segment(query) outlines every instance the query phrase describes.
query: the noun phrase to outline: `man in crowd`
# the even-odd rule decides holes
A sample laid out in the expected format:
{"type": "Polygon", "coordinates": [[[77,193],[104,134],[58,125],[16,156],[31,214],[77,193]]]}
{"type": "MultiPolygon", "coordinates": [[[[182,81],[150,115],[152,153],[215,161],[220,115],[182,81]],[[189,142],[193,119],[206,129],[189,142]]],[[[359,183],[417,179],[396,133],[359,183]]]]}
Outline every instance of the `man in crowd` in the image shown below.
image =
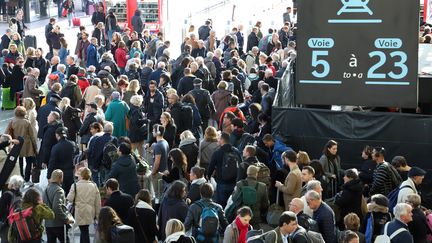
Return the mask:
{"type": "Polygon", "coordinates": [[[122,221],[122,222],[126,222],[126,220],[128,216],[128,210],[133,206],[134,202],[133,198],[129,195],[120,191],[119,188],[119,184],[117,180],[113,178],[111,178],[106,181],[105,186],[108,197],[109,196],[104,206],[108,206],[113,208],[122,221]]]}
{"type": "Polygon", "coordinates": [[[302,187],[301,196],[303,196],[306,194],[307,190],[307,183],[312,180],[314,179],[315,171],[312,166],[304,166],[301,173],[302,173],[301,179],[304,186],[302,187]]]}
{"type": "Polygon", "coordinates": [[[408,195],[413,194],[419,194],[417,188],[417,187],[421,185],[426,173],[427,172],[422,169],[414,166],[415,167],[411,167],[410,171],[408,173],[408,179],[403,182],[402,183],[399,188],[400,188],[397,201],[398,203],[402,203],[406,202],[408,195]]]}
{"type": "Polygon", "coordinates": [[[326,243],[337,243],[336,231],[335,220],[335,215],[332,209],[326,203],[322,201],[321,196],[318,192],[311,190],[306,193],[306,201],[310,208],[314,211],[313,215],[313,219],[317,222],[319,230],[323,237],[326,243]]]}
{"type": "Polygon", "coordinates": [[[65,127],[60,127],[56,129],[55,134],[56,140],[58,141],[52,148],[50,157],[48,167],[47,175],[50,175],[54,170],[58,169],[62,170],[63,174],[63,180],[62,187],[66,195],[68,194],[71,186],[74,182],[74,165],[73,161],[74,157],[77,153],[77,147],[75,143],[67,139],[68,129],[65,127]]]}
{"type": "Polygon", "coordinates": [[[238,166],[241,161],[241,156],[237,149],[229,143],[229,133],[222,132],[218,141],[220,148],[216,150],[213,154],[211,158],[207,175],[208,178],[214,177],[217,183],[216,194],[216,201],[224,207],[226,206],[227,201],[229,197],[232,193],[236,184],[236,180],[238,176],[238,166]],[[216,171],[215,176],[212,174],[216,171]]]}
{"type": "Polygon", "coordinates": [[[297,155],[295,151],[289,150],[282,153],[282,158],[285,164],[287,164],[290,170],[289,174],[286,178],[284,183],[276,181],[275,185],[277,189],[283,193],[285,205],[285,210],[289,210],[289,204],[293,198],[300,197],[302,184],[301,179],[301,173],[298,167],[297,162],[297,155]]]}
{"type": "Polygon", "coordinates": [[[378,147],[373,150],[372,158],[376,161],[377,165],[376,169],[374,173],[372,185],[370,189],[370,195],[378,194],[387,195],[398,185],[394,185],[391,174],[391,168],[388,167],[392,166],[387,162],[386,162],[384,157],[385,155],[385,149],[382,147],[378,147]]]}
{"type": "Polygon", "coordinates": [[[168,143],[164,138],[165,128],[159,124],[155,124],[153,127],[152,134],[155,139],[156,137],[156,142],[152,146],[153,155],[152,153],[153,162],[152,173],[151,172],[153,185],[155,189],[156,199],[160,199],[162,193],[162,189],[159,182],[162,177],[162,173],[168,170],[168,157],[169,147],[168,143]]]}
{"type": "Polygon", "coordinates": [[[203,131],[207,128],[209,119],[210,119],[211,115],[215,113],[216,112],[215,107],[208,90],[202,88],[202,79],[198,78],[195,78],[193,82],[194,86],[194,89],[189,92],[194,98],[201,117],[203,126],[202,124],[203,131]]]}
{"type": "Polygon", "coordinates": [[[204,209],[209,207],[216,210],[218,217],[219,225],[219,229],[222,233],[228,225],[228,222],[225,216],[222,206],[216,203],[212,200],[214,193],[213,186],[209,183],[205,183],[201,185],[200,191],[201,199],[192,204],[189,208],[188,213],[185,220],[185,230],[188,231],[192,228],[192,234],[195,238],[201,242],[205,242],[205,240],[212,240],[213,236],[205,236],[201,230],[200,226],[201,218],[202,213],[204,209]]]}
{"type": "Polygon", "coordinates": [[[383,231],[383,233],[391,238],[391,242],[414,243],[413,238],[408,229],[408,223],[412,221],[412,208],[409,204],[403,203],[399,203],[395,206],[394,211],[395,219],[384,226],[388,229],[383,231]]]}
{"type": "Polygon", "coordinates": [[[150,126],[152,126],[157,123],[158,123],[163,110],[164,104],[164,99],[163,95],[157,88],[157,83],[154,79],[149,82],[148,89],[149,89],[144,99],[144,111],[147,115],[147,119],[150,120],[150,126]]]}
{"type": "Polygon", "coordinates": [[[273,243],[294,242],[305,243],[310,242],[305,234],[305,230],[300,226],[298,226],[297,219],[295,213],[289,211],[285,211],[280,217],[278,227],[271,231],[265,238],[265,243],[273,243]]]}
{"type": "MultiPolygon", "coordinates": [[[[56,130],[61,127],[63,127],[63,124],[61,120],[60,115],[57,111],[51,111],[47,119],[48,123],[44,128],[43,127],[41,146],[39,152],[39,163],[44,167],[42,168],[47,168],[51,155],[51,151],[53,147],[57,142],[56,135],[56,130]]],[[[48,176],[50,175],[49,173],[48,176]]]]}

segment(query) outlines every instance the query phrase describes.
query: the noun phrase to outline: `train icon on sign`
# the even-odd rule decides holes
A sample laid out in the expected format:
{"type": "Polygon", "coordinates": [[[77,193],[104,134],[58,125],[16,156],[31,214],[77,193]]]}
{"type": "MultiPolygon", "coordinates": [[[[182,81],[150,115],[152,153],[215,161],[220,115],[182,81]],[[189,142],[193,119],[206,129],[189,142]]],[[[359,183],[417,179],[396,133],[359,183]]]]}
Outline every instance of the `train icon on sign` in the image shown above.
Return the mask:
{"type": "Polygon", "coordinates": [[[367,5],[369,2],[369,0],[341,0],[341,1],[343,5],[341,9],[337,12],[337,15],[340,15],[344,13],[368,13],[369,15],[373,15],[373,13],[369,7],[367,5]]]}

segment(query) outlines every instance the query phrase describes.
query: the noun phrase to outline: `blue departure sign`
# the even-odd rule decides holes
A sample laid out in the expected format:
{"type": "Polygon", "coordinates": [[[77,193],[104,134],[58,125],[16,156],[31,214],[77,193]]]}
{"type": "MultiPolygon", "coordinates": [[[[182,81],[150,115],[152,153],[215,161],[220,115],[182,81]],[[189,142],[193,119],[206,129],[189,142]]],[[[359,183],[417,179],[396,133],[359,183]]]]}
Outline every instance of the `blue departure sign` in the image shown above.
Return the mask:
{"type": "Polygon", "coordinates": [[[405,0],[303,0],[299,2],[298,35],[297,41],[298,55],[296,73],[296,101],[300,104],[327,105],[354,105],[400,107],[408,108],[417,106],[418,33],[419,1],[405,0]]]}

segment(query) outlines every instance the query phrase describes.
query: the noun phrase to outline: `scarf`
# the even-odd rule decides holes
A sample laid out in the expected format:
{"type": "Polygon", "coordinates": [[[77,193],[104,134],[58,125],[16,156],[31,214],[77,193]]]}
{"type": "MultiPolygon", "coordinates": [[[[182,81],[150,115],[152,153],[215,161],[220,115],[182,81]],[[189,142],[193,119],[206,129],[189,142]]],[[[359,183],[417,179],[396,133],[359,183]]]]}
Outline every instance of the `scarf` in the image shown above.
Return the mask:
{"type": "Polygon", "coordinates": [[[246,243],[246,236],[248,231],[249,225],[250,224],[243,225],[241,222],[239,217],[236,217],[235,222],[236,225],[239,231],[239,236],[237,242],[238,243],[246,243]]]}

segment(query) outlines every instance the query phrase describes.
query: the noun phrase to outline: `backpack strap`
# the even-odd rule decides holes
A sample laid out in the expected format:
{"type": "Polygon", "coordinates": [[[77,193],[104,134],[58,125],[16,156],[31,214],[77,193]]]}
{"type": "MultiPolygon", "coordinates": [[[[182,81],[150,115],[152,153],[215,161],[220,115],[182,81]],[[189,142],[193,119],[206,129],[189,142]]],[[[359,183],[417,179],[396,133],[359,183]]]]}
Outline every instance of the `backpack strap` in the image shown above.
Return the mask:
{"type": "Polygon", "coordinates": [[[408,231],[404,228],[401,228],[399,229],[394,232],[389,236],[390,240],[391,240],[399,234],[403,232],[404,231],[408,231]]]}
{"type": "Polygon", "coordinates": [[[389,222],[387,222],[384,227],[384,235],[387,235],[387,230],[389,222]]]}

